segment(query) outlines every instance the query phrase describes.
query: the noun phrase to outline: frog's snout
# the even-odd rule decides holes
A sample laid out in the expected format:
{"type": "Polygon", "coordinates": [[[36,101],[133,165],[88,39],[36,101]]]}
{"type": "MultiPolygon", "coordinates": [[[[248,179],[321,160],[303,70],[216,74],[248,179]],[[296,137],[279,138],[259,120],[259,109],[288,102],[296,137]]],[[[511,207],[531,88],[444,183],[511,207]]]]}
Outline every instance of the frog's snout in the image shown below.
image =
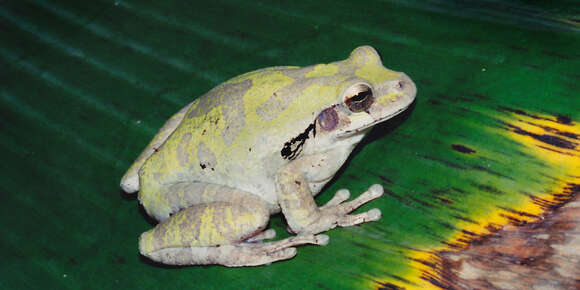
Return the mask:
{"type": "Polygon", "coordinates": [[[408,97],[409,99],[409,103],[412,102],[415,98],[417,91],[416,85],[415,84],[405,73],[401,73],[402,75],[397,84],[396,85],[398,90],[400,90],[403,94],[403,95],[408,97]]]}

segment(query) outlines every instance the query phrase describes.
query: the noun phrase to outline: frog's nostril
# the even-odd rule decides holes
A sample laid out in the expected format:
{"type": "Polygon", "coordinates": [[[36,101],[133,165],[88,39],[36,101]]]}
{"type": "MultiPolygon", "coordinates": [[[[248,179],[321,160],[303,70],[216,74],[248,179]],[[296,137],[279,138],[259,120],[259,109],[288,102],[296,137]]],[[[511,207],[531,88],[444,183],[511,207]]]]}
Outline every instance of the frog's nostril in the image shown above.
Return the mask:
{"type": "Polygon", "coordinates": [[[399,81],[396,86],[397,86],[397,89],[402,90],[404,89],[406,85],[405,81],[399,81]]]}

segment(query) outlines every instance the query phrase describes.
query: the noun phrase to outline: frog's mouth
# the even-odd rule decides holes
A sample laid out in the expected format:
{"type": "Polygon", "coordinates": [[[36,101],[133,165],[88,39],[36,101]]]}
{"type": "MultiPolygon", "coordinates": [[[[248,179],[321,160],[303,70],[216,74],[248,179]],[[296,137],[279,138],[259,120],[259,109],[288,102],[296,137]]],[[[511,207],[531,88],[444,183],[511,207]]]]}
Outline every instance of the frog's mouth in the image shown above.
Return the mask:
{"type": "MultiPolygon", "coordinates": [[[[341,139],[353,136],[359,134],[363,134],[367,132],[370,128],[377,124],[388,120],[400,114],[406,110],[413,102],[409,102],[408,104],[381,118],[377,119],[353,129],[348,129],[342,132],[339,132],[336,136],[341,139]]],[[[367,114],[369,113],[364,113],[367,114]]]]}

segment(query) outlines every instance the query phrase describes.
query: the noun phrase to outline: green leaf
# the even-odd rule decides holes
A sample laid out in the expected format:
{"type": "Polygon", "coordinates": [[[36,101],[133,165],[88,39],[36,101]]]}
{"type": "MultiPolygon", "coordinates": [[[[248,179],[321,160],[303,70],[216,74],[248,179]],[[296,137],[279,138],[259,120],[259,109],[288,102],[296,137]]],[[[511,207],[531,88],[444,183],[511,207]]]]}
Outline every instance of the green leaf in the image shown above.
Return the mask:
{"type": "MultiPolygon", "coordinates": [[[[578,80],[580,41],[577,6],[571,0],[546,3],[539,1],[352,1],[203,1],[104,1],[6,0],[0,8],[0,144],[2,151],[0,182],[2,220],[0,288],[125,288],[136,289],[183,288],[307,288],[434,287],[443,285],[437,251],[462,249],[472,240],[505,224],[536,220],[547,208],[564,203],[580,186],[580,104],[578,80]],[[133,197],[122,194],[118,186],[120,177],[166,119],[193,99],[231,77],[259,68],[278,65],[307,65],[345,59],[355,46],[370,44],[380,52],[386,67],[407,73],[417,84],[418,94],[414,107],[399,118],[375,128],[317,200],[322,205],[340,188],[348,188],[355,196],[374,183],[385,185],[386,195],[362,208],[380,207],[384,216],[377,222],[329,231],[330,243],[327,247],[303,246],[294,259],[261,267],[233,269],[217,266],[195,267],[163,267],[138,255],[137,237],[152,226],[133,197]]],[[[286,237],[284,219],[275,215],[270,223],[280,237],[286,237]]]]}

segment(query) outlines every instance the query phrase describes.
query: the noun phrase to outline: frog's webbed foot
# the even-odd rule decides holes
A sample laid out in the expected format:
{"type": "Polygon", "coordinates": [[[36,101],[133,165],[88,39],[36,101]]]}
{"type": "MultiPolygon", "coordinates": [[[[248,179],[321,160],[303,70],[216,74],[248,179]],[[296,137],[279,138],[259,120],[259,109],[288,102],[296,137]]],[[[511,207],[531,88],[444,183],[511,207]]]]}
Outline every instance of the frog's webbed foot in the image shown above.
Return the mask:
{"type": "Polygon", "coordinates": [[[337,226],[344,227],[361,224],[367,222],[379,220],[381,216],[380,210],[375,208],[363,213],[351,215],[349,213],[368,202],[373,200],[383,195],[384,191],[382,186],[378,184],[373,184],[369,189],[353,200],[346,202],[350,195],[349,191],[345,189],[342,189],[336,192],[335,196],[323,206],[320,207],[318,213],[319,217],[314,222],[307,226],[304,232],[313,233],[319,233],[337,227],[337,226]]]}

